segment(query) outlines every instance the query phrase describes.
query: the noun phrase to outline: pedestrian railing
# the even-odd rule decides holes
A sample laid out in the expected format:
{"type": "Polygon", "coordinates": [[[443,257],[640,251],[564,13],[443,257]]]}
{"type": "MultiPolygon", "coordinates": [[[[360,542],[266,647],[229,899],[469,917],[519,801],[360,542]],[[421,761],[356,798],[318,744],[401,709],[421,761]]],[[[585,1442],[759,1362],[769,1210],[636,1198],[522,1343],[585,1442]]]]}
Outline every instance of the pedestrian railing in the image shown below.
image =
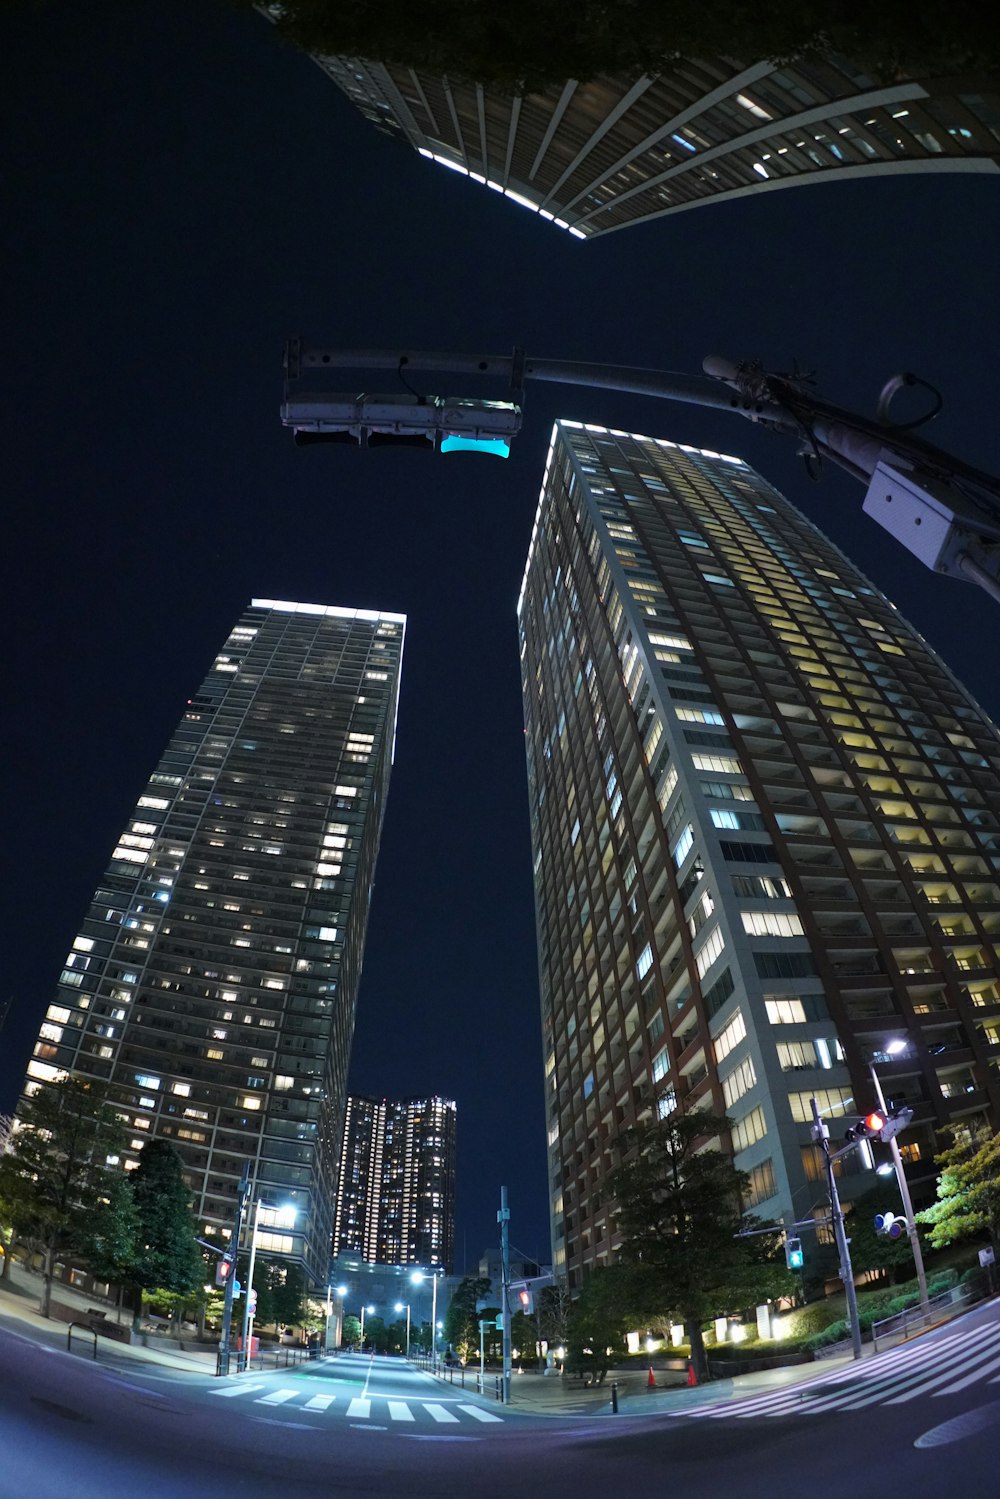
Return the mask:
{"type": "Polygon", "coordinates": [[[871,1326],[873,1349],[878,1353],[880,1342],[883,1346],[888,1340],[898,1338],[905,1341],[909,1336],[924,1330],[932,1324],[946,1319],[966,1309],[975,1298],[967,1288],[955,1288],[930,1299],[926,1308],[918,1305],[906,1309],[890,1317],[873,1322],[871,1326]]]}

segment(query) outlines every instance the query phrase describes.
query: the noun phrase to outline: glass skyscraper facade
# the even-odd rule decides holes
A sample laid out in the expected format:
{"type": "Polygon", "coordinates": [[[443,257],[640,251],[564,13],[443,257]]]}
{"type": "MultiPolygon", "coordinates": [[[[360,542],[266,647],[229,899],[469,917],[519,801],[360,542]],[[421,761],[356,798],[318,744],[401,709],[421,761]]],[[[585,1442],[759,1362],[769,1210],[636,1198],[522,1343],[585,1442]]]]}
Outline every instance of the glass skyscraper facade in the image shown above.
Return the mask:
{"type": "MultiPolygon", "coordinates": [[[[655,1089],[661,1107],[729,1114],[734,1162],[750,1176],[747,1205],[767,1221],[829,1215],[809,1126],[814,1096],[836,1142],[846,1118],[875,1105],[868,1064],[876,1062],[888,1097],[915,1110],[900,1144],[917,1199],[929,1192],[938,1131],[1000,1121],[1000,735],[981,709],[892,605],[825,536],[739,458],[564,420],[555,427],[518,608],[540,973],[554,1265],[577,1287],[590,1267],[610,1260],[619,1242],[607,1181],[619,1132],[641,1118],[655,1089]],[[898,1059],[885,1050],[894,1038],[909,1044],[898,1059]]],[[[845,1198],[872,1183],[873,1147],[867,1145],[842,1162],[845,1198]]]]}
{"type": "Polygon", "coordinates": [[[496,191],[583,240],[703,204],[796,185],[912,172],[997,172],[1000,168],[1000,93],[974,77],[875,80],[845,57],[747,62],[722,57],[682,60],[655,76],[574,80],[521,96],[392,64],[321,55],[316,61],[366,118],[382,131],[405,141],[425,157],[496,191]]]}
{"type": "Polygon", "coordinates": [[[400,614],[255,599],[228,636],[145,787],[72,946],[28,1068],[27,1088],[44,1086],[68,1072],[106,1081],[131,1130],[131,1148],[121,1165],[131,1170],[146,1139],[169,1139],[183,1157],[198,1219],[221,1244],[230,1225],[240,1176],[248,1161],[260,1202],[298,1208],[293,1228],[279,1228],[264,1213],[258,1248],[300,1262],[316,1285],[326,1286],[348,1065],[367,919],[392,758],[405,622],[400,614]]]}
{"type": "Polygon", "coordinates": [[[436,1097],[391,1102],[352,1095],[348,1096],[341,1156],[333,1247],[335,1258],[354,1256],[371,1264],[441,1267],[447,1275],[454,1269],[456,1112],[455,1102],[436,1097]]]}

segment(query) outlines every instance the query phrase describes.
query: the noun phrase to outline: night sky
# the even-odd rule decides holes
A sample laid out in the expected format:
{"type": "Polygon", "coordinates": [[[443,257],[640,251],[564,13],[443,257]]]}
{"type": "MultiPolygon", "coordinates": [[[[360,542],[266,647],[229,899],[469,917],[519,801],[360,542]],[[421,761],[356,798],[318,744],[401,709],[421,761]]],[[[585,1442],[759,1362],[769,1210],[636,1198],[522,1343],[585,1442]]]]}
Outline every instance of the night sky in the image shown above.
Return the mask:
{"type": "MultiPolygon", "coordinates": [[[[801,506],[883,587],[994,716],[1000,716],[996,642],[1000,610],[972,586],[935,579],[861,515],[862,488],[835,471],[811,485],[790,442],[728,416],[596,391],[528,385],[524,429],[508,462],[478,456],[295,448],[279,421],[282,341],[295,332],[324,345],[437,349],[619,362],[696,372],[709,351],[817,370],[826,396],[870,413],[885,377],[909,367],[943,388],[946,410],[926,435],[970,461],[1000,472],[995,361],[1000,183],[986,174],[914,176],[795,188],[701,208],[586,244],[377,133],[308,59],[282,46],[263,19],[198,0],[4,6],[0,26],[5,268],[0,278],[5,494],[2,999],[13,998],[0,1043],[0,1110],[13,1107],[40,1017],[113,845],[189,697],[252,595],[406,612],[408,617],[397,746],[359,1000],[351,1088],[388,1097],[437,1092],[458,1100],[458,1269],[495,1240],[500,1184],[510,1189],[512,1243],[530,1255],[548,1256],[541,1048],[515,607],[553,417],[563,415],[739,453],[801,506]]],[[[429,393],[504,396],[498,387],[423,382],[429,393]]],[[[396,390],[394,374],[342,385],[396,390]]]]}

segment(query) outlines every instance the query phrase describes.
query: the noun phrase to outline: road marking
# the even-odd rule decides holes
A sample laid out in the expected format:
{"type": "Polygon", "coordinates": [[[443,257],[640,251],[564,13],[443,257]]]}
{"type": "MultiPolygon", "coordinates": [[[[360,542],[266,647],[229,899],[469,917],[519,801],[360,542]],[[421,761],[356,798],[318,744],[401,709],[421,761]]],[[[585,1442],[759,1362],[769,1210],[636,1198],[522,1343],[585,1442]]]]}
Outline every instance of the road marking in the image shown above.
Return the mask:
{"type": "Polygon", "coordinates": [[[304,1409],[308,1410],[325,1411],[336,1399],[336,1395],[316,1395],[306,1402],[304,1409]]]}
{"type": "Polygon", "coordinates": [[[436,1403],[425,1403],[423,1407],[425,1411],[429,1413],[436,1422],[443,1423],[458,1423],[458,1418],[444,1406],[436,1403]]]}
{"type": "Polygon", "coordinates": [[[974,1435],[978,1432],[1000,1421],[1000,1401],[992,1403],[963,1413],[935,1427],[924,1433],[913,1442],[916,1449],[925,1449],[950,1444],[974,1435]]]}
{"type": "Polygon", "coordinates": [[[295,1389],[286,1389],[282,1388],[258,1399],[255,1403],[262,1403],[268,1405],[280,1405],[295,1397],[299,1392],[295,1389]]]}
{"type": "Polygon", "coordinates": [[[362,1397],[355,1397],[351,1402],[347,1410],[347,1418],[366,1419],[370,1417],[371,1407],[371,1401],[362,1397]]]}
{"type": "Polygon", "coordinates": [[[241,1383],[230,1387],[209,1389],[208,1394],[223,1397],[233,1397],[265,1388],[265,1384],[261,1381],[251,1383],[241,1383]]]}
{"type": "Polygon", "coordinates": [[[488,1410],[471,1405],[459,1404],[457,1409],[470,1415],[481,1422],[502,1422],[503,1418],[488,1410]]]}
{"type": "Polygon", "coordinates": [[[388,1409],[391,1420],[396,1421],[414,1421],[415,1417],[406,1403],[401,1401],[388,1400],[388,1409]]]}

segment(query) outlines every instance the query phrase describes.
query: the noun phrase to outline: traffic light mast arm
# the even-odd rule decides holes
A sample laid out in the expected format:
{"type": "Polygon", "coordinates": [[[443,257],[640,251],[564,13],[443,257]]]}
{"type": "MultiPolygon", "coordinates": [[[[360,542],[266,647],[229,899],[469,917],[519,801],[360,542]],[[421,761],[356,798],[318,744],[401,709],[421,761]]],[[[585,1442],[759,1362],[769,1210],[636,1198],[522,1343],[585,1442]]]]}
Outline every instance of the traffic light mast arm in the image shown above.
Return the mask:
{"type": "MultiPolygon", "coordinates": [[[[994,477],[912,435],[913,424],[895,424],[888,418],[892,394],[904,385],[927,384],[909,375],[895,377],[885,386],[875,419],[860,416],[817,397],[802,377],[768,373],[754,363],[737,363],[710,355],[703,364],[709,378],[636,367],[529,358],[518,348],[509,356],[471,356],[448,352],[305,348],[297,337],[285,344],[286,387],[306,369],[394,370],[398,372],[463,374],[505,378],[516,399],[525,380],[534,379],[651,396],[732,412],[771,429],[798,437],[807,463],[833,462],[868,487],[863,509],[930,570],[973,582],[1000,603],[1000,484],[994,477]]],[[[289,412],[285,424],[299,426],[289,412]]]]}

